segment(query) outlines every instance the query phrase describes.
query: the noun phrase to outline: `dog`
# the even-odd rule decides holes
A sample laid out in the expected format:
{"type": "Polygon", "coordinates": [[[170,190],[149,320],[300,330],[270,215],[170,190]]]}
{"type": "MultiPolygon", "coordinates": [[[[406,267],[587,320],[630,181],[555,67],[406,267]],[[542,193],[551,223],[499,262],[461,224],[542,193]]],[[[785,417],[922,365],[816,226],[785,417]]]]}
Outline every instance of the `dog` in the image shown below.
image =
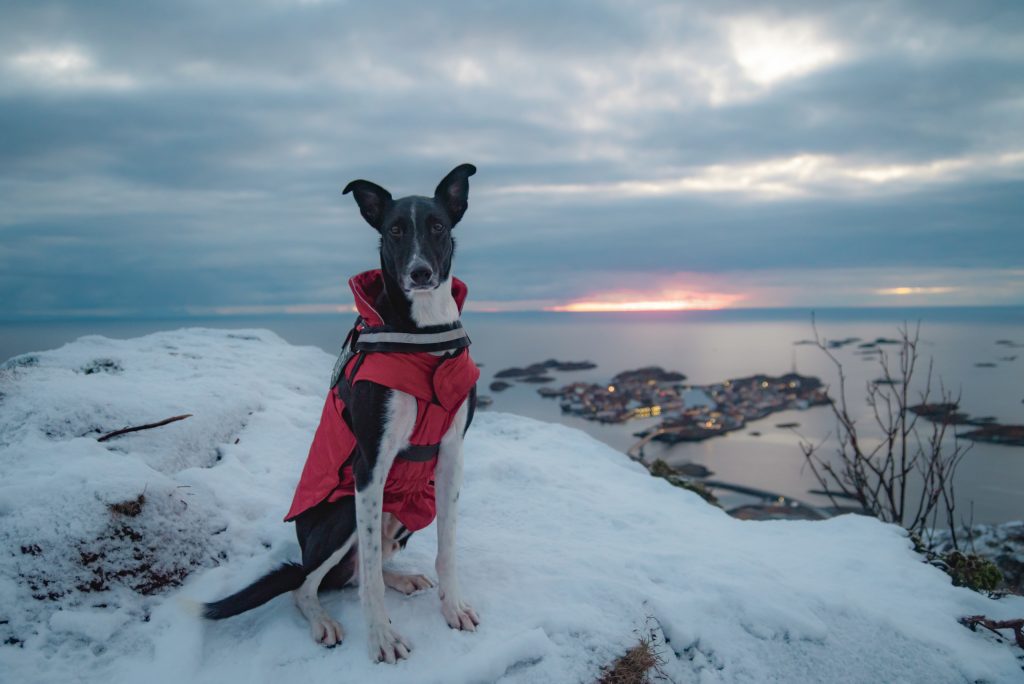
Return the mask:
{"type": "Polygon", "coordinates": [[[235,594],[200,607],[203,618],[222,619],[250,610],[289,590],[309,623],[314,641],[332,648],[345,638],[341,625],[322,608],[317,591],[357,584],[367,626],[371,659],[393,663],[410,655],[410,643],[392,628],[384,603],[385,586],[408,594],[434,586],[425,575],[402,575],[384,570],[383,561],[405,546],[414,530],[427,526],[436,513],[438,524],[436,568],[442,616],[453,629],[475,631],[481,619],[460,593],[455,554],[456,507],[462,480],[462,440],[475,412],[478,371],[467,353],[469,341],[461,327],[460,315],[467,288],[451,273],[455,244],[452,232],[468,208],[469,177],[477,171],[472,164],[461,164],[444,177],[432,197],[410,196],[395,200],[385,188],[363,179],[350,182],[342,192],[353,195],[363,219],[378,232],[381,268],[350,279],[360,317],[341,352],[325,407],[287,520],[294,520],[303,562],[284,564],[235,594]]]}

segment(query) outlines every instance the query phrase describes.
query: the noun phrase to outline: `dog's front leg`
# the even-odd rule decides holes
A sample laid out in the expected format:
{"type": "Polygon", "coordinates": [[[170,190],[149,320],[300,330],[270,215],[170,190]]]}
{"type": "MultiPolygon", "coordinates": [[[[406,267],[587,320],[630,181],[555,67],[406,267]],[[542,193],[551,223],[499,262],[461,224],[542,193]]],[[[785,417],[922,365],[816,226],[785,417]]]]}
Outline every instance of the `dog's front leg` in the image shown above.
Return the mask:
{"type": "Polygon", "coordinates": [[[462,600],[458,583],[455,552],[456,508],[462,481],[463,455],[462,451],[463,439],[469,406],[467,401],[459,410],[454,421],[440,443],[438,462],[435,472],[436,501],[438,525],[438,549],[436,564],[439,582],[439,593],[442,605],[442,612],[449,626],[455,629],[474,631],[480,620],[471,606],[462,600]]]}
{"type": "Polygon", "coordinates": [[[360,453],[355,469],[356,483],[356,512],[358,547],[360,599],[368,627],[368,644],[371,658],[392,663],[409,655],[410,645],[391,627],[384,603],[385,587],[383,576],[381,527],[384,486],[392,464],[398,452],[407,445],[416,420],[417,406],[415,398],[402,392],[392,391],[371,383],[357,383],[354,393],[352,416],[360,453]]]}

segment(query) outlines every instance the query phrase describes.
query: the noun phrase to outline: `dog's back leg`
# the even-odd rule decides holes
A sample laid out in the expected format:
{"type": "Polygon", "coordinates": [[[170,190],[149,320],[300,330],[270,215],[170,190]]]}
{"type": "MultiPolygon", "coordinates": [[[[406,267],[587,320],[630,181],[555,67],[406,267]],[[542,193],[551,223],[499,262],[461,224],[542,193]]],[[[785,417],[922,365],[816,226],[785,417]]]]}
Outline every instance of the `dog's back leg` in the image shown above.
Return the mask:
{"type": "MultiPolygon", "coordinates": [[[[389,513],[385,513],[383,518],[382,533],[382,558],[385,562],[392,556],[405,547],[409,539],[413,535],[411,531],[404,527],[396,517],[389,513]]],[[[385,569],[382,574],[384,585],[407,595],[434,587],[433,582],[423,574],[404,574],[385,569]]]]}
{"type": "MultiPolygon", "coordinates": [[[[358,584],[358,567],[359,561],[358,546],[354,549],[325,575],[320,586],[321,590],[338,589],[358,584]]],[[[385,562],[405,546],[412,534],[391,513],[384,513],[381,534],[382,558],[385,562]]],[[[434,586],[433,582],[426,576],[419,574],[402,574],[385,569],[382,574],[386,586],[408,595],[434,586]]]]}
{"type": "Polygon", "coordinates": [[[343,586],[351,576],[356,547],[355,514],[355,505],[352,497],[347,497],[335,502],[325,502],[302,514],[296,520],[296,529],[303,556],[303,567],[307,574],[304,582],[293,593],[297,606],[310,623],[311,635],[315,641],[332,648],[343,640],[344,634],[341,624],[330,616],[319,602],[318,591],[322,584],[333,586],[343,586]],[[347,571],[349,578],[342,577],[347,571]]]}
{"type": "Polygon", "coordinates": [[[293,591],[297,600],[302,596],[299,606],[307,616],[319,616],[316,606],[316,588],[326,573],[337,566],[338,560],[329,563],[336,551],[348,543],[350,547],[354,546],[355,512],[354,500],[350,497],[336,503],[324,502],[300,514],[295,521],[299,543],[303,553],[303,564],[285,563],[238,592],[218,601],[202,604],[201,615],[208,619],[224,619],[252,609],[265,603],[280,594],[293,591]],[[313,572],[318,573],[311,579],[313,572]]]}

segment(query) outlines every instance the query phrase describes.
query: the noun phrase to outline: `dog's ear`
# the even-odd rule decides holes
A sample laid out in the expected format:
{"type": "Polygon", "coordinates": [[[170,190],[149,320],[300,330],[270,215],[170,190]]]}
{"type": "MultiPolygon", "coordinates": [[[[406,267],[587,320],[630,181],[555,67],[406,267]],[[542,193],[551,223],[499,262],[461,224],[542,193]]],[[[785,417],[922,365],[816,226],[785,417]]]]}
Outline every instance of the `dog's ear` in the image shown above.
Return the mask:
{"type": "Polygon", "coordinates": [[[376,184],[365,180],[354,180],[344,188],[343,195],[352,192],[364,219],[373,227],[380,232],[384,216],[392,202],[392,196],[388,191],[376,184]]]}
{"type": "Polygon", "coordinates": [[[454,168],[440,183],[435,190],[435,200],[445,208],[451,218],[453,226],[459,222],[467,209],[469,185],[468,178],[476,173],[476,167],[467,163],[454,168]]]}

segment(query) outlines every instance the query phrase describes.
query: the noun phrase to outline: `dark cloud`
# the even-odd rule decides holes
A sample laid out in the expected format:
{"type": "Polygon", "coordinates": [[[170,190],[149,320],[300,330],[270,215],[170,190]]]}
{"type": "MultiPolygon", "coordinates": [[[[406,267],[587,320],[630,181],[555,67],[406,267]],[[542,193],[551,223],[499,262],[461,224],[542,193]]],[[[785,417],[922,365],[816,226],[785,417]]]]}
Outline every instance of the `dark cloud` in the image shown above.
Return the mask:
{"type": "MultiPolygon", "coordinates": [[[[374,236],[339,189],[354,177],[372,178],[399,194],[428,193],[447,170],[463,160],[478,164],[467,221],[460,229],[460,267],[473,282],[474,296],[490,302],[560,300],[622,286],[641,277],[685,277],[721,289],[754,288],[784,278],[795,291],[825,268],[903,278],[911,285],[954,285],[966,298],[972,273],[990,286],[968,293],[980,303],[1021,302],[1024,283],[1019,267],[1024,166],[1023,10],[1009,3],[677,3],[509,2],[454,4],[267,1],[263,3],[16,3],[6,8],[0,38],[0,317],[74,310],[184,311],[188,309],[342,302],[344,274],[374,265],[374,236]]],[[[845,284],[822,299],[861,303],[845,284]]]]}

